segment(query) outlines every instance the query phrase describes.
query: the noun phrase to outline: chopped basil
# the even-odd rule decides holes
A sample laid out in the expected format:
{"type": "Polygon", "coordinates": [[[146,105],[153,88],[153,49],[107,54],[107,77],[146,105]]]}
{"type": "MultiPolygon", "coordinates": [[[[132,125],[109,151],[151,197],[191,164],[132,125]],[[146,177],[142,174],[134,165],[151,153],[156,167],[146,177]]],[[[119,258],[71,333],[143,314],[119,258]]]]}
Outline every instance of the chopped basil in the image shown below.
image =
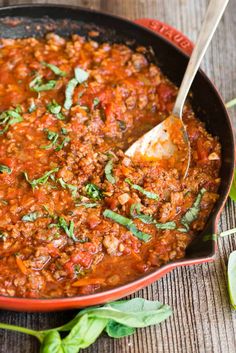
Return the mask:
{"type": "Polygon", "coordinates": [[[50,141],[52,142],[48,145],[39,147],[42,149],[49,149],[53,147],[56,143],[59,137],[59,134],[53,131],[45,129],[45,130],[47,133],[47,137],[49,141],[50,141]]]}
{"type": "Polygon", "coordinates": [[[75,206],[78,207],[82,206],[86,208],[94,208],[98,206],[98,204],[96,203],[90,203],[82,202],[80,203],[76,203],[75,206]]]}
{"type": "Polygon", "coordinates": [[[29,114],[30,113],[34,112],[37,108],[37,107],[34,100],[32,100],[28,109],[29,114]]]}
{"type": "Polygon", "coordinates": [[[106,178],[111,184],[115,184],[116,180],[116,178],[112,175],[113,163],[112,159],[110,159],[107,163],[105,167],[105,174],[106,178]]]}
{"type": "Polygon", "coordinates": [[[76,197],[77,191],[77,186],[70,184],[66,183],[62,178],[59,178],[57,181],[59,182],[62,188],[67,189],[71,192],[72,197],[76,197]]]}
{"type": "Polygon", "coordinates": [[[27,172],[25,172],[23,173],[27,182],[30,184],[33,189],[39,185],[45,184],[48,180],[49,177],[53,175],[53,174],[59,170],[59,168],[57,167],[47,172],[41,177],[37,179],[29,180],[29,178],[27,172]]]}
{"type": "Polygon", "coordinates": [[[33,91],[37,92],[46,91],[53,89],[56,85],[56,82],[58,81],[52,80],[45,82],[44,83],[41,75],[37,75],[29,84],[30,90],[33,91]]]}
{"type": "Polygon", "coordinates": [[[122,225],[128,229],[131,233],[139,239],[145,242],[149,241],[151,239],[151,235],[143,232],[139,230],[133,222],[132,220],[117,213],[108,209],[106,209],[103,213],[104,217],[110,218],[111,219],[117,223],[122,225]]]}
{"type": "Polygon", "coordinates": [[[14,125],[15,124],[23,121],[23,119],[21,115],[20,114],[21,110],[20,107],[16,107],[18,108],[8,110],[1,113],[0,116],[0,125],[5,125],[5,127],[1,130],[0,131],[0,135],[4,134],[8,129],[10,125],[14,125]]]}
{"type": "Polygon", "coordinates": [[[78,67],[76,67],[74,71],[75,71],[75,77],[79,84],[80,84],[87,80],[89,76],[89,73],[82,69],[78,67]]]}
{"type": "Polygon", "coordinates": [[[56,114],[60,113],[62,107],[54,100],[52,100],[52,102],[48,104],[47,103],[47,108],[49,112],[56,115],[56,114]]]}
{"type": "Polygon", "coordinates": [[[101,189],[99,187],[92,183],[90,183],[85,186],[85,190],[87,194],[90,198],[94,200],[98,200],[102,199],[103,196],[102,193],[101,189]]]}
{"type": "Polygon", "coordinates": [[[97,97],[95,97],[93,101],[93,106],[96,107],[100,102],[99,98],[97,97]]]}
{"type": "Polygon", "coordinates": [[[0,173],[4,173],[11,174],[12,173],[12,169],[5,165],[0,164],[0,173]]]}
{"type": "Polygon", "coordinates": [[[70,238],[74,241],[76,242],[79,240],[75,237],[74,232],[74,222],[72,221],[69,222],[69,226],[66,221],[63,217],[59,217],[58,226],[59,227],[63,229],[69,238],[70,238]]]}
{"type": "Polygon", "coordinates": [[[78,82],[76,78],[73,78],[68,82],[65,93],[65,97],[64,108],[68,110],[70,109],[73,103],[73,100],[72,100],[74,92],[75,89],[78,84],[78,82]]]}
{"type": "Polygon", "coordinates": [[[155,222],[156,229],[157,228],[163,230],[171,230],[176,229],[176,223],[174,221],[170,221],[165,223],[161,223],[155,222]]]}
{"type": "Polygon", "coordinates": [[[134,189],[140,192],[146,196],[147,198],[157,200],[159,199],[158,195],[152,192],[146,190],[140,186],[136,184],[133,184],[131,180],[127,178],[124,180],[134,189]]]}
{"type": "Polygon", "coordinates": [[[61,69],[56,66],[57,65],[46,63],[47,62],[42,62],[42,64],[50,69],[55,75],[63,77],[66,76],[66,72],[61,70],[61,69]]]}
{"type": "Polygon", "coordinates": [[[33,212],[28,214],[27,214],[22,217],[21,220],[25,222],[32,222],[36,220],[36,219],[40,217],[39,216],[38,212],[33,212]]]}
{"type": "Polygon", "coordinates": [[[181,224],[184,225],[187,230],[189,230],[189,227],[192,222],[197,219],[200,209],[200,205],[202,198],[203,195],[206,191],[206,189],[202,188],[196,198],[196,199],[191,208],[188,209],[188,210],[182,218],[181,220],[181,224]]]}
{"type": "Polygon", "coordinates": [[[74,71],[75,73],[75,77],[68,82],[65,93],[65,97],[64,108],[68,110],[70,109],[73,103],[73,97],[74,91],[77,85],[82,83],[88,79],[89,75],[87,72],[77,67],[74,71]]]}
{"type": "Polygon", "coordinates": [[[136,218],[142,221],[143,223],[147,224],[151,224],[155,225],[157,229],[166,230],[171,230],[176,229],[176,223],[173,221],[168,222],[164,223],[159,223],[150,215],[140,213],[141,205],[142,204],[133,204],[130,209],[130,213],[132,217],[132,218],[136,218]]]}
{"type": "Polygon", "coordinates": [[[69,137],[65,137],[61,144],[56,147],[55,150],[55,151],[59,151],[70,142],[70,138],[69,137]]]}
{"type": "Polygon", "coordinates": [[[61,128],[61,132],[63,135],[67,135],[68,133],[67,129],[63,127],[61,128]]]}
{"type": "Polygon", "coordinates": [[[141,220],[143,223],[147,224],[151,224],[155,223],[155,221],[151,215],[144,214],[140,213],[141,205],[142,204],[136,203],[134,204],[132,204],[130,209],[130,213],[132,217],[132,218],[136,218],[141,220]]]}

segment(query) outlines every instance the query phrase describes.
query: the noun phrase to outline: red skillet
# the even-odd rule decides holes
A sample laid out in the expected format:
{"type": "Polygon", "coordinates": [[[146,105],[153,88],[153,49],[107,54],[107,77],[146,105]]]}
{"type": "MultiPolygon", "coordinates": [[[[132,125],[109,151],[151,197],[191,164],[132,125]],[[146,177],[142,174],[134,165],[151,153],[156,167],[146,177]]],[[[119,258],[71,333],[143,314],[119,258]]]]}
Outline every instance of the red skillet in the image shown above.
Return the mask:
{"type": "MultiPolygon", "coordinates": [[[[18,37],[41,36],[50,31],[55,31],[62,35],[68,35],[73,32],[85,35],[91,30],[97,30],[101,33],[98,40],[129,43],[133,47],[137,44],[152,47],[158,64],[171,81],[179,85],[182,79],[187,64],[188,56],[193,48],[193,44],[182,34],[170,26],[156,20],[144,19],[136,20],[135,23],[111,15],[70,6],[44,5],[21,5],[0,8],[0,32],[2,37],[18,37]]],[[[192,87],[192,105],[199,118],[204,121],[209,132],[219,137],[222,147],[222,161],[221,176],[222,180],[219,192],[220,196],[212,212],[204,229],[195,239],[187,249],[185,258],[168,264],[128,284],[110,290],[89,295],[69,298],[41,299],[31,299],[12,297],[0,297],[0,308],[23,311],[50,311],[94,305],[117,299],[130,294],[159,279],[176,267],[213,261],[217,245],[210,235],[216,233],[217,221],[227,198],[232,181],[235,158],[234,136],[230,120],[221,97],[213,85],[203,73],[199,70],[192,87]]]]}

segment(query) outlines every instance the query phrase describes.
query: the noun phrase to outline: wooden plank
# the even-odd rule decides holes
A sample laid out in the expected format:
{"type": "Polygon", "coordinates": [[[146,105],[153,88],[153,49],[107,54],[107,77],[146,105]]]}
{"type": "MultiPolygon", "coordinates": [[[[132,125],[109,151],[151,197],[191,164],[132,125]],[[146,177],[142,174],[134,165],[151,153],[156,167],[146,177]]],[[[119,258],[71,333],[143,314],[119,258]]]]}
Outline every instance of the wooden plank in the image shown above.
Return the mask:
{"type": "MultiPolygon", "coordinates": [[[[157,299],[172,306],[174,314],[170,319],[158,326],[140,330],[133,336],[118,340],[112,340],[104,335],[92,346],[82,352],[89,353],[157,353],[232,353],[236,351],[236,318],[230,309],[226,285],[226,266],[229,253],[236,248],[236,242],[233,237],[222,239],[219,243],[219,250],[215,263],[176,269],[154,284],[135,294],[150,299],[157,299]]],[[[112,0],[108,1],[104,0],[69,0],[64,3],[89,7],[103,10],[132,19],[142,17],[148,17],[157,18],[174,26],[182,31],[195,41],[208,0],[202,0],[112,0]]],[[[236,96],[236,53],[234,49],[236,45],[236,24],[235,11],[236,1],[232,0],[228,7],[210,48],[207,53],[202,66],[206,72],[216,84],[225,100],[228,100],[236,96]]],[[[41,329],[56,326],[70,319],[75,312],[68,312],[49,314],[30,314],[1,311],[0,316],[0,321],[22,325],[41,329]]],[[[34,353],[38,352],[38,346],[35,340],[21,334],[0,331],[0,353],[34,353]]],[[[236,205],[228,201],[220,220],[219,225],[220,230],[225,230],[236,226],[235,221],[236,205]]],[[[0,5],[17,4],[22,2],[15,0],[0,0],[0,5]]],[[[236,125],[236,110],[231,109],[234,124],[236,125]]],[[[57,0],[51,0],[50,3],[63,3],[63,1],[57,0]]],[[[31,1],[37,3],[45,3],[49,1],[31,1]]]]}

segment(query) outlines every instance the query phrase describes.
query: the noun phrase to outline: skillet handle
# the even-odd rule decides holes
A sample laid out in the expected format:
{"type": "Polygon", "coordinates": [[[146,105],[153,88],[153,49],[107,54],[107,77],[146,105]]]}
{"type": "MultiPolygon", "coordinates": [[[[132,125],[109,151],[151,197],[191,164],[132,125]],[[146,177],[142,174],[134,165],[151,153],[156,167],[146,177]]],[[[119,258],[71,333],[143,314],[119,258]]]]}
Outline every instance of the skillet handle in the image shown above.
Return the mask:
{"type": "Polygon", "coordinates": [[[155,19],[142,18],[140,19],[134,20],[134,22],[151,30],[157,33],[169,41],[176,46],[186,54],[190,56],[193,50],[194,45],[193,44],[187,37],[180,32],[174,28],[160,21],[155,19]]]}

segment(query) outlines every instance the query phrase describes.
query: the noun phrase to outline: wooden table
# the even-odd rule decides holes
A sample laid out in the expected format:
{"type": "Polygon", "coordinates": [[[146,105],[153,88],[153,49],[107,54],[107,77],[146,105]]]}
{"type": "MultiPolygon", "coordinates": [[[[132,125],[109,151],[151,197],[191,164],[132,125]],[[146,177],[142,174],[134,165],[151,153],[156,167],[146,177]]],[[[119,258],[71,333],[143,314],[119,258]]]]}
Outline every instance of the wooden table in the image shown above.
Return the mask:
{"type": "MultiPolygon", "coordinates": [[[[159,300],[170,305],[174,312],[173,316],[159,326],[138,330],[136,334],[127,338],[116,340],[111,339],[104,335],[92,346],[82,352],[89,353],[158,353],[231,353],[236,352],[236,315],[230,308],[227,291],[226,278],[226,272],[227,260],[230,252],[236,249],[236,242],[234,237],[219,240],[219,249],[215,263],[176,269],[154,284],[135,294],[150,299],[159,300]]],[[[179,29],[194,41],[201,23],[208,1],[203,0],[78,0],[50,0],[51,3],[64,3],[100,9],[132,19],[143,17],[157,18],[179,29]]],[[[219,89],[226,102],[236,96],[236,0],[231,0],[221,23],[216,33],[212,44],[205,57],[202,67],[219,89]]],[[[64,312],[44,314],[37,314],[15,313],[8,311],[0,311],[0,321],[41,329],[52,327],[64,323],[73,316],[75,312],[64,312]]],[[[24,335],[10,332],[0,331],[0,353],[31,353],[38,352],[38,344],[34,339],[24,335]]],[[[236,203],[228,202],[219,221],[219,230],[224,230],[236,227],[236,203]]],[[[21,2],[16,0],[0,0],[0,5],[17,4],[21,2]]],[[[236,109],[231,109],[231,115],[236,127],[236,109]]],[[[28,1],[37,3],[46,1],[28,1]]]]}

